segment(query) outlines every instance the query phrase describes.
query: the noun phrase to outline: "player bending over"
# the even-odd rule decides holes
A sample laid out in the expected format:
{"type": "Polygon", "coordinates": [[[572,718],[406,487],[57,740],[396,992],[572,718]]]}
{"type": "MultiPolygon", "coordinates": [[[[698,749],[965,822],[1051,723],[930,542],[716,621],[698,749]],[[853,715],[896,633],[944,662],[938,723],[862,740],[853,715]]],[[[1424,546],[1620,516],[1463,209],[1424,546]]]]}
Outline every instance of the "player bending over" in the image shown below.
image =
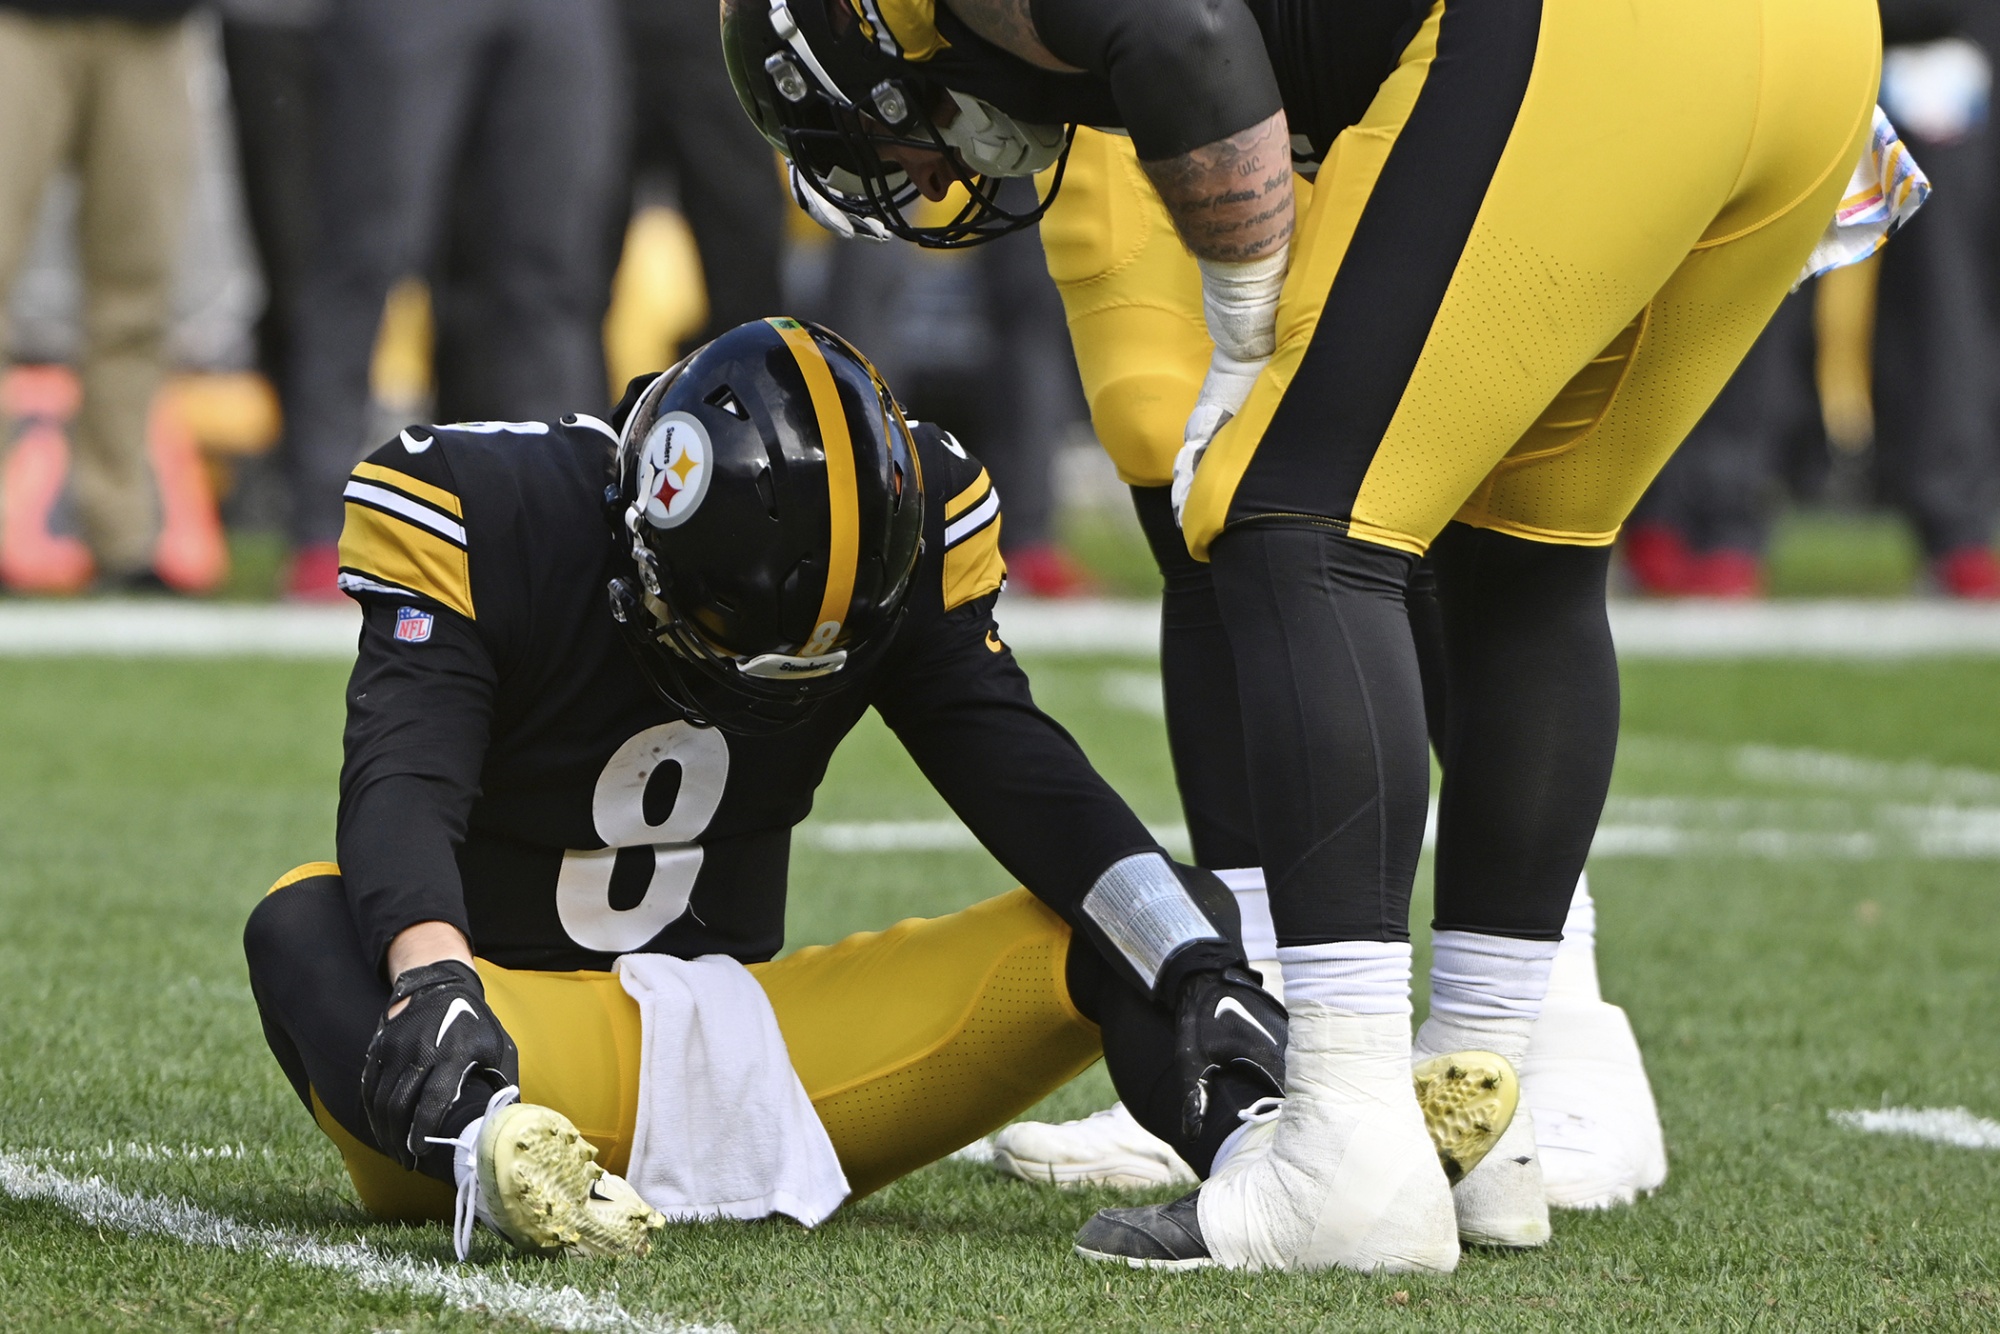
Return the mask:
{"type": "MultiPolygon", "coordinates": [[[[413,428],[357,466],[348,485],[341,582],[366,613],[348,704],[336,865],[309,864],[283,878],[252,914],[245,943],[266,1037],[295,1090],[342,1152],[364,1205],[383,1218],[455,1217],[461,1255],[477,1218],[526,1249],[641,1253],[663,1218],[790,1216],[808,1223],[999,1126],[1104,1054],[1120,1092],[1142,1121],[1200,1171],[1281,1086],[1284,1014],[1247,973],[1231,895],[1209,874],[1174,865],[1058,725],[1040,711],[991,617],[1001,578],[998,499],[984,470],[940,430],[906,424],[872,366],[830,333],[785,319],[745,325],[631,391],[614,418],[413,428]],[[981,842],[1027,887],[955,914],[800,951],[781,961],[790,829],[805,817],[834,747],[872,705],[981,842]]],[[[1491,1058],[1467,1056],[1429,1080],[1443,1151],[1469,1163],[1490,1147],[1512,1110],[1511,1077],[1491,1058]]]]}
{"type": "MultiPolygon", "coordinates": [[[[1240,697],[1247,791],[1293,1026],[1285,1104],[1196,1194],[1163,1208],[1103,1215],[1080,1238],[1085,1251],[1140,1264],[1452,1269],[1464,1218],[1427,1150],[1410,1088],[1408,904],[1425,821],[1428,721],[1443,760],[1432,1006],[1417,1052],[1477,1043],[1524,1062],[1608,783],[1617,733],[1618,681],[1603,599],[1609,548],[1626,513],[1740,360],[1819,242],[1870,139],[1879,42],[1873,6],[1853,0],[896,0],[725,0],[722,43],[744,107],[791,159],[799,200],[836,231],[959,246],[1030,224],[1065,190],[1066,146],[1077,124],[1119,128],[1194,261],[1199,304],[1183,280],[1169,304],[1198,314],[1212,345],[1176,458],[1169,515],[1190,555],[1208,562],[1240,697]],[[1442,708],[1428,710],[1406,603],[1415,566],[1429,555],[1442,622],[1442,708]],[[941,228],[913,227],[899,207],[959,184],[968,202],[941,228]],[[1009,213],[991,178],[1048,170],[1041,207],[1009,213]]],[[[1085,209],[1098,260],[1107,345],[1148,365],[1139,228],[1098,199],[1085,209]]],[[[1532,1224],[1544,1191],[1537,1171],[1495,1180],[1480,1210],[1532,1224]]],[[[1052,272],[1077,259],[1049,237],[1052,272]]]]}

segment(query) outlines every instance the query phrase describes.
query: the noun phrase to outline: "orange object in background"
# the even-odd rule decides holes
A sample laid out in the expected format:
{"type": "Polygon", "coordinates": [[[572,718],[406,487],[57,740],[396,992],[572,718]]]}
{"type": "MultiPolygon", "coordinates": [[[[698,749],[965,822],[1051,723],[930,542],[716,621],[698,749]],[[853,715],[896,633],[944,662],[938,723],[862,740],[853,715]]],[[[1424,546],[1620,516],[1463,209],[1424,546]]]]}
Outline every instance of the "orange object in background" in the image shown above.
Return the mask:
{"type": "Polygon", "coordinates": [[[94,576],[89,550],[76,538],[53,533],[50,524],[68,473],[69,451],[65,428],[81,399],[75,376],[63,367],[14,367],[0,381],[0,417],[20,423],[21,432],[0,473],[0,584],[17,591],[60,594],[79,592],[94,576]]]}
{"type": "MultiPolygon", "coordinates": [[[[0,471],[0,584],[14,591],[58,595],[79,592],[96,573],[88,548],[77,538],[55,532],[53,522],[69,472],[70,450],[67,429],[81,398],[74,373],[62,366],[12,367],[0,380],[0,416],[19,424],[21,434],[0,471]]],[[[170,588],[193,595],[216,591],[229,575],[228,547],[196,428],[214,416],[234,422],[230,452],[247,453],[253,436],[276,434],[274,410],[268,422],[259,417],[257,391],[208,382],[238,377],[190,377],[167,385],[155,400],[146,441],[160,505],[161,529],[154,553],[154,570],[170,588]]]]}

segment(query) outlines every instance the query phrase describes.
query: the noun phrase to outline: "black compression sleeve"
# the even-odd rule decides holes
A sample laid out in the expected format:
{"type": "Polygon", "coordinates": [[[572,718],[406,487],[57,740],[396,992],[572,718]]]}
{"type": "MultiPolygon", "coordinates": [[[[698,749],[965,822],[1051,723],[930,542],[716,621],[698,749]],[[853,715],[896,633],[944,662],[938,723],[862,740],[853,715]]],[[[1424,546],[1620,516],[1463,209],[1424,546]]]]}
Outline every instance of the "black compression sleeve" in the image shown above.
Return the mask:
{"type": "Polygon", "coordinates": [[[1140,820],[1091,765],[1071,735],[1035,705],[1026,677],[1006,647],[990,647],[992,596],[959,607],[932,624],[903,630],[913,640],[874,693],[875,706],[932,784],[980,841],[1023,885],[1074,925],[1087,930],[1080,903],[1104,870],[1127,855],[1160,850],[1140,820]]]}
{"type": "Polygon", "coordinates": [[[349,901],[364,948],[378,965],[397,932],[428,919],[448,922],[471,935],[455,853],[464,836],[486,752],[496,675],[475,627],[455,614],[437,607],[428,640],[412,643],[395,638],[396,605],[371,603],[366,607],[359,654],[350,682],[337,833],[338,856],[349,901]]]}
{"type": "Polygon", "coordinates": [[[1281,109],[1282,101],[1263,35],[1243,0],[1029,0],[1036,33],[1054,55],[1107,81],[1141,160],[1166,160],[1259,124],[1281,109]]]}

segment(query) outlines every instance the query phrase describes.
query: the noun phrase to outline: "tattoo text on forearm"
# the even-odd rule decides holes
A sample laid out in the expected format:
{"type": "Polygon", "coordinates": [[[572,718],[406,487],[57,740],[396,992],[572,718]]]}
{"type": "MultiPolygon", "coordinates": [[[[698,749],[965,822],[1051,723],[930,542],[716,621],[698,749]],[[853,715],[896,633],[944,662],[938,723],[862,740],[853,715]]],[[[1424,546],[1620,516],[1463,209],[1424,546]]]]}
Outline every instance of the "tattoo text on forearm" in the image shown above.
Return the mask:
{"type": "Polygon", "coordinates": [[[1141,163],[1166,205],[1185,244],[1197,257],[1215,260],[1244,261],[1259,258],[1281,248],[1289,239],[1295,222],[1288,126],[1282,111],[1258,125],[1173,158],[1141,163]]]}

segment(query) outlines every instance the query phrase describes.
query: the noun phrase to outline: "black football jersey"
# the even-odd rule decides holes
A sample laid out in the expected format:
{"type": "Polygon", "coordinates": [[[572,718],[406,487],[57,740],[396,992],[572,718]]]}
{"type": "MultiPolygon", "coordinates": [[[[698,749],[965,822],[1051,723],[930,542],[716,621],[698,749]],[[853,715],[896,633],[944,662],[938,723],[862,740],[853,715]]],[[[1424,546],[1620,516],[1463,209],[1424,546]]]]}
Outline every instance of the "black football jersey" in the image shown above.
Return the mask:
{"type": "Polygon", "coordinates": [[[516,969],[599,969],[635,950],[767,960],[783,946],[790,830],[808,815],[835,746],[872,705],[969,828],[1015,877],[1074,922],[1091,883],[1116,860],[1158,846],[1064,730],[1039,710],[991,615],[1002,577],[999,498],[983,468],[935,427],[914,430],[926,494],[925,537],[909,609],[888,652],[798,727],[770,736],[737,736],[692,724],[647,685],[608,611],[607,580],[631,566],[614,546],[604,507],[616,433],[597,419],[578,415],[557,423],[475,423],[407,430],[355,467],[347,485],[340,585],[365,608],[359,653],[349,688],[337,855],[363,940],[377,959],[397,932],[425,919],[454,923],[482,957],[516,969]]]}

